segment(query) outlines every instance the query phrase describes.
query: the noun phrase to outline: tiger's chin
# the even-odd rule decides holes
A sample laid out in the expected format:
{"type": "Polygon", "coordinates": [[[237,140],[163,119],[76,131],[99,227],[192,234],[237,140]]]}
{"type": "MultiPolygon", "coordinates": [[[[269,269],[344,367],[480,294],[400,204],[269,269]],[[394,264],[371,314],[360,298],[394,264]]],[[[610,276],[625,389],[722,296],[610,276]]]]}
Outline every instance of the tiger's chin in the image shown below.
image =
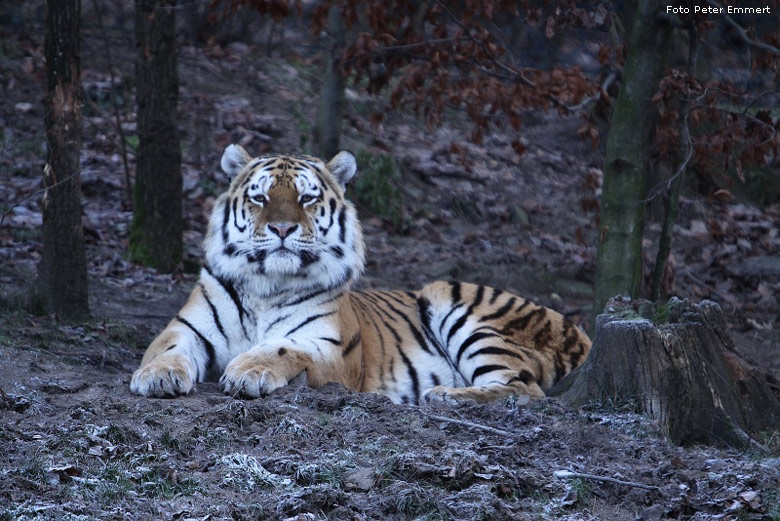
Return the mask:
{"type": "Polygon", "coordinates": [[[264,261],[264,265],[265,273],[269,275],[289,276],[298,274],[302,268],[302,262],[300,257],[291,251],[285,249],[275,251],[267,255],[264,261]]]}

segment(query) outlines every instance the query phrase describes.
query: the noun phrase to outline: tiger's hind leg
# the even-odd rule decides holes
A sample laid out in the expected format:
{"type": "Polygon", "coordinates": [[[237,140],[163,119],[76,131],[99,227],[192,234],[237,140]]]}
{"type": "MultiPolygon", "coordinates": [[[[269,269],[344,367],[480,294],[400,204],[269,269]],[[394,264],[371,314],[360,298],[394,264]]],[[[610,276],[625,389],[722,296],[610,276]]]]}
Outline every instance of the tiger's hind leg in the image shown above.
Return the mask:
{"type": "Polygon", "coordinates": [[[445,401],[468,400],[483,402],[517,394],[538,398],[546,396],[545,391],[585,359],[590,347],[590,342],[585,334],[564,319],[559,313],[500,290],[477,285],[453,282],[436,282],[425,287],[417,294],[421,321],[427,337],[438,346],[439,352],[446,357],[450,365],[461,377],[464,387],[435,386],[422,393],[422,399],[428,401],[445,401]]]}
{"type": "Polygon", "coordinates": [[[479,377],[473,381],[471,386],[463,387],[436,386],[425,391],[422,396],[422,401],[427,402],[442,401],[446,402],[469,401],[484,403],[515,395],[524,395],[533,398],[542,398],[547,396],[535,381],[522,382],[521,377],[516,370],[507,368],[491,375],[490,379],[485,378],[483,383],[479,377]]]}

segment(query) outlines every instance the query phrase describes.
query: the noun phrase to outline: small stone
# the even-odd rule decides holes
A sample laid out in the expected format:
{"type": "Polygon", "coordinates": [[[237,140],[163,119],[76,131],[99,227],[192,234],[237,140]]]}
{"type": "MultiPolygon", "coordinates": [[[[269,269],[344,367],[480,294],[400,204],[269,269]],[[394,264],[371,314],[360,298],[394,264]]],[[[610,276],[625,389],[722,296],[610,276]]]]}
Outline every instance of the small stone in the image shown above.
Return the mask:
{"type": "Polygon", "coordinates": [[[514,205],[513,212],[510,217],[512,221],[520,223],[524,225],[529,225],[530,221],[528,214],[525,209],[518,205],[514,205]]]}
{"type": "Polygon", "coordinates": [[[708,236],[709,232],[707,226],[705,222],[700,220],[692,220],[690,223],[690,231],[692,235],[704,237],[708,236]]]}
{"type": "Polygon", "coordinates": [[[640,518],[643,521],[659,521],[662,516],[662,509],[661,505],[656,504],[647,508],[642,511],[640,518]]]}
{"type": "Polygon", "coordinates": [[[231,53],[240,56],[245,56],[249,54],[251,50],[249,46],[241,42],[232,42],[226,46],[226,50],[231,53]]]}
{"type": "Polygon", "coordinates": [[[739,238],[737,241],[737,246],[740,250],[748,252],[752,249],[752,243],[748,240],[743,238],[739,238]]]}
{"type": "Polygon", "coordinates": [[[16,103],[14,107],[16,111],[17,111],[23,114],[27,114],[33,110],[33,104],[28,102],[18,102],[20,103],[16,103]]]}

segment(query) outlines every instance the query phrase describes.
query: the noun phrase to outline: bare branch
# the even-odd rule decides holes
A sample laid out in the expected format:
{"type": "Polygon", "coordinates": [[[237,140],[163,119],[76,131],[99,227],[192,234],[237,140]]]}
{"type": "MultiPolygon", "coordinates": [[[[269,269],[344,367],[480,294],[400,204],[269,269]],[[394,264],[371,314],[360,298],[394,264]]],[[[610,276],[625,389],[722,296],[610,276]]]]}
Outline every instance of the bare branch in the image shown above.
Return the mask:
{"type": "Polygon", "coordinates": [[[451,43],[457,40],[453,37],[446,38],[423,41],[406,44],[383,47],[374,51],[378,54],[385,54],[395,52],[427,47],[445,43],[451,43]]]}
{"type": "MultiPolygon", "coordinates": [[[[686,98],[682,100],[685,105],[683,118],[685,122],[684,127],[688,129],[688,119],[693,111],[709,109],[725,113],[735,113],[735,111],[722,107],[708,107],[700,104],[710,93],[715,92],[740,101],[746,98],[743,94],[735,93],[713,86],[709,86],[699,95],[692,98],[686,98]]],[[[691,159],[694,147],[692,138],[686,129],[686,157],[672,176],[668,180],[659,182],[648,191],[648,196],[641,203],[648,203],[670,188],[673,182],[683,173],[691,159]]],[[[747,113],[750,108],[762,97],[771,94],[776,94],[778,90],[770,90],[760,93],[751,99],[749,104],[739,115],[766,129],[770,133],[768,138],[751,146],[760,146],[770,142],[775,138],[777,131],[773,126],[747,113]]]]}
{"type": "Polygon", "coordinates": [[[578,479],[576,478],[613,483],[621,485],[639,488],[646,490],[657,491],[661,489],[657,486],[644,484],[635,482],[627,481],[609,477],[571,471],[565,470],[559,470],[554,472],[554,477],[561,479],[578,479]]]}
{"type": "MultiPolygon", "coordinates": [[[[0,214],[0,228],[2,228],[5,222],[5,219],[19,206],[24,202],[29,199],[36,195],[43,193],[46,189],[37,190],[29,191],[18,199],[10,202],[8,207],[4,207],[2,212],[0,214]]],[[[42,183],[42,179],[38,181],[38,187],[42,183]]],[[[63,180],[63,182],[68,179],[67,178],[63,180]]],[[[57,185],[55,183],[52,187],[57,185]]]]}
{"type": "Polygon", "coordinates": [[[469,30],[441,1],[437,1],[439,6],[450,18],[456,25],[458,25],[471,40],[479,45],[494,64],[525,84],[530,87],[536,88],[536,84],[531,80],[524,76],[522,72],[519,70],[506,64],[494,56],[492,52],[488,48],[483,41],[478,40],[472,36],[469,30]]]}
{"type": "MultiPolygon", "coordinates": [[[[736,30],[745,43],[751,46],[765,51],[775,55],[780,55],[780,49],[777,48],[765,42],[758,41],[750,38],[742,26],[735,21],[727,14],[722,14],[724,20],[736,30]]],[[[714,0],[707,0],[707,2],[710,6],[718,8],[722,11],[724,7],[714,0]]]]}
{"type": "Polygon", "coordinates": [[[609,73],[598,92],[582,100],[579,104],[571,106],[563,105],[568,111],[573,111],[581,109],[603,96],[605,96],[608,89],[617,78],[617,74],[614,70],[609,73]]]}
{"type": "Polygon", "coordinates": [[[117,97],[113,67],[113,62],[108,38],[100,9],[97,0],[93,0],[93,4],[101,31],[106,53],[107,65],[109,69],[110,83],[110,94],[115,120],[115,124],[120,141],[125,178],[125,189],[128,207],[131,208],[133,203],[133,191],[128,159],[126,139],[122,125],[117,97]]]}
{"type": "Polygon", "coordinates": [[[695,106],[686,111],[682,119],[681,130],[682,139],[685,143],[686,147],[686,155],[684,159],[678,167],[674,174],[667,181],[662,181],[657,184],[648,191],[648,195],[641,203],[648,203],[666,191],[670,189],[677,179],[683,175],[693,155],[694,149],[692,140],[689,132],[688,119],[691,113],[695,110],[703,109],[703,107],[695,106]]]}
{"type": "Polygon", "coordinates": [[[675,28],[686,29],[687,27],[686,23],[682,21],[679,17],[664,12],[657,14],[657,18],[662,22],[670,25],[675,28]]]}
{"type": "MultiPolygon", "coordinates": [[[[30,188],[26,190],[26,193],[19,198],[9,197],[9,201],[0,201],[0,208],[2,208],[2,212],[0,212],[0,229],[4,224],[6,218],[21,204],[35,195],[43,192],[43,190],[37,191],[32,189],[42,186],[42,177],[37,173],[33,173],[34,169],[31,164],[30,173],[28,179],[30,188]]],[[[30,137],[35,129],[29,128],[19,137],[17,137],[11,141],[7,141],[3,140],[3,145],[0,151],[0,164],[3,164],[7,156],[11,154],[11,149],[30,137]]],[[[50,113],[47,110],[46,114],[50,113]]],[[[11,184],[9,181],[9,188],[11,184]]]]}
{"type": "Polygon", "coordinates": [[[441,416],[433,415],[429,415],[429,418],[443,422],[455,424],[478,429],[495,434],[508,437],[517,437],[514,433],[507,431],[471,422],[463,420],[459,420],[441,416]]]}

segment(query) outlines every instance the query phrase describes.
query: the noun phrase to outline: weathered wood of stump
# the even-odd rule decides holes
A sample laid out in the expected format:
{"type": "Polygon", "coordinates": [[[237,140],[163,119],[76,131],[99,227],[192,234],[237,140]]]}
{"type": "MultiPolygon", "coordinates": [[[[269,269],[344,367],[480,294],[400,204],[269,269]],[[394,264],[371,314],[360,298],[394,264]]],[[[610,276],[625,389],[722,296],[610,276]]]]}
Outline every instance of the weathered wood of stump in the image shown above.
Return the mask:
{"type": "Polygon", "coordinates": [[[725,321],[718,305],[706,299],[696,306],[673,298],[668,305],[668,323],[655,325],[632,310],[629,305],[607,305],[607,314],[598,316],[593,347],[585,364],[572,374],[561,399],[576,406],[608,399],[635,400],[640,409],[658,423],[673,442],[678,444],[703,443],[738,447],[753,442],[757,434],[780,428],[780,385],[774,377],[748,362],[738,351],[725,329],[725,321]]]}

